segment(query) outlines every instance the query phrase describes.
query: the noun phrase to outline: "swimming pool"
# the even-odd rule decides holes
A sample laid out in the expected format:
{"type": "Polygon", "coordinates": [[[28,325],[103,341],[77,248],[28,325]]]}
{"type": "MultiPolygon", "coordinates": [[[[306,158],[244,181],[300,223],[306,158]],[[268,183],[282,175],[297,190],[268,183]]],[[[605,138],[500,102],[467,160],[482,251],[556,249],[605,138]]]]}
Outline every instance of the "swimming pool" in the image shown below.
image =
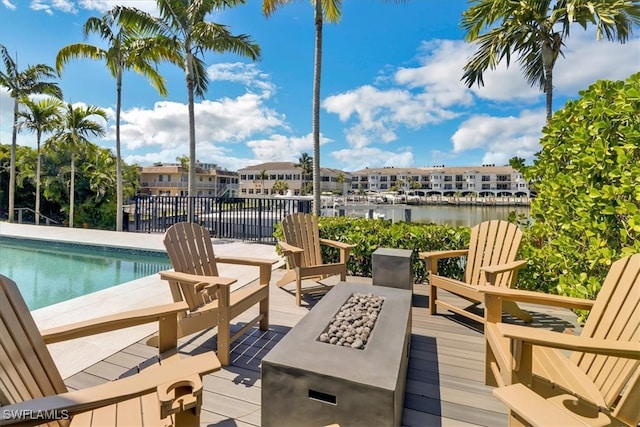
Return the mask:
{"type": "Polygon", "coordinates": [[[0,273],[10,278],[16,282],[29,309],[33,310],[134,280],[171,267],[167,255],[161,252],[126,249],[14,238],[2,236],[0,240],[0,273]]]}

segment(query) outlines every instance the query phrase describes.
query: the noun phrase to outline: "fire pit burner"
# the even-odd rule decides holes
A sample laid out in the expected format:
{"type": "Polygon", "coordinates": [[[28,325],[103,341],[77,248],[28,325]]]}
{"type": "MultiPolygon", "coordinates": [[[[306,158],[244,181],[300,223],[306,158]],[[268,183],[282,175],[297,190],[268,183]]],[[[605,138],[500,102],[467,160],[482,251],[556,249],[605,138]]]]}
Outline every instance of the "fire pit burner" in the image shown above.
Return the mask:
{"type": "Polygon", "coordinates": [[[349,298],[333,318],[325,330],[318,338],[321,342],[357,349],[364,349],[381,310],[384,301],[384,297],[374,295],[373,293],[354,293],[349,298]]]}

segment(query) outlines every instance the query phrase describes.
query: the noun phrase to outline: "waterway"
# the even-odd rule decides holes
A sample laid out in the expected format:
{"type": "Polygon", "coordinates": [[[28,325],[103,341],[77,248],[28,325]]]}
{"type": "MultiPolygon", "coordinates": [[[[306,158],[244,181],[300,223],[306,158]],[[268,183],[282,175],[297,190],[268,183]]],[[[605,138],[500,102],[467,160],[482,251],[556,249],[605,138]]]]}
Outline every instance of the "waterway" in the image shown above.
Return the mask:
{"type": "Polygon", "coordinates": [[[394,222],[409,220],[414,223],[431,223],[443,225],[462,226],[473,226],[481,222],[488,220],[500,219],[507,220],[510,212],[515,211],[518,215],[522,214],[528,217],[530,211],[528,206],[464,206],[430,205],[411,206],[407,205],[371,205],[367,207],[361,206],[347,206],[340,208],[345,210],[345,216],[367,216],[371,211],[374,217],[383,217],[394,222]]]}

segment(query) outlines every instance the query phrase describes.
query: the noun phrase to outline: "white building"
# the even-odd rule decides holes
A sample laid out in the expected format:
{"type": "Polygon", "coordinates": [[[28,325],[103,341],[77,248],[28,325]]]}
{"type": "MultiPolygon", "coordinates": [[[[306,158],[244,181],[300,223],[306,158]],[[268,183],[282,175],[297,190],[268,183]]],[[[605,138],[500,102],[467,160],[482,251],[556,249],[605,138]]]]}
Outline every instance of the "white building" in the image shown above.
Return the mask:
{"type": "MultiPolygon", "coordinates": [[[[161,196],[186,196],[188,191],[188,169],[183,167],[178,163],[157,163],[153,166],[140,167],[140,187],[139,191],[141,194],[161,196]]],[[[197,196],[220,197],[225,196],[238,197],[238,173],[219,168],[216,164],[196,163],[196,180],[195,185],[197,196]]]]}
{"type": "MultiPolygon", "coordinates": [[[[303,176],[302,169],[292,162],[268,162],[237,170],[240,178],[239,189],[240,196],[271,195],[276,194],[279,186],[283,195],[282,187],[286,187],[292,195],[303,195],[302,186],[311,188],[312,182],[312,175],[303,176]]],[[[339,170],[327,168],[321,168],[320,172],[321,186],[321,192],[326,192],[338,194],[345,194],[351,187],[351,174],[339,170]]]]}
{"type": "Polygon", "coordinates": [[[379,192],[396,191],[406,193],[411,191],[423,195],[431,195],[452,196],[458,194],[463,196],[467,195],[486,196],[530,196],[530,191],[527,183],[521,173],[509,166],[482,165],[484,166],[457,167],[405,168],[388,167],[384,168],[367,168],[353,173],[351,192],[379,192]]]}

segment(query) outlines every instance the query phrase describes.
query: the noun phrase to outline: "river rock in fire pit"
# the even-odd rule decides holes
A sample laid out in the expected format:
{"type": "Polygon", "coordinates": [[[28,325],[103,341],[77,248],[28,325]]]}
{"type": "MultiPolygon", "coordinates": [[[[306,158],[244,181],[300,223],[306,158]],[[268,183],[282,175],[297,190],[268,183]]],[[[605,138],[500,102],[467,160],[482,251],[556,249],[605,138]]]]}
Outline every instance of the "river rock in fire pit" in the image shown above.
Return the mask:
{"type": "Polygon", "coordinates": [[[321,342],[358,349],[364,349],[380,312],[385,298],[371,293],[355,293],[347,300],[332,319],[325,330],[318,338],[321,342]]]}

